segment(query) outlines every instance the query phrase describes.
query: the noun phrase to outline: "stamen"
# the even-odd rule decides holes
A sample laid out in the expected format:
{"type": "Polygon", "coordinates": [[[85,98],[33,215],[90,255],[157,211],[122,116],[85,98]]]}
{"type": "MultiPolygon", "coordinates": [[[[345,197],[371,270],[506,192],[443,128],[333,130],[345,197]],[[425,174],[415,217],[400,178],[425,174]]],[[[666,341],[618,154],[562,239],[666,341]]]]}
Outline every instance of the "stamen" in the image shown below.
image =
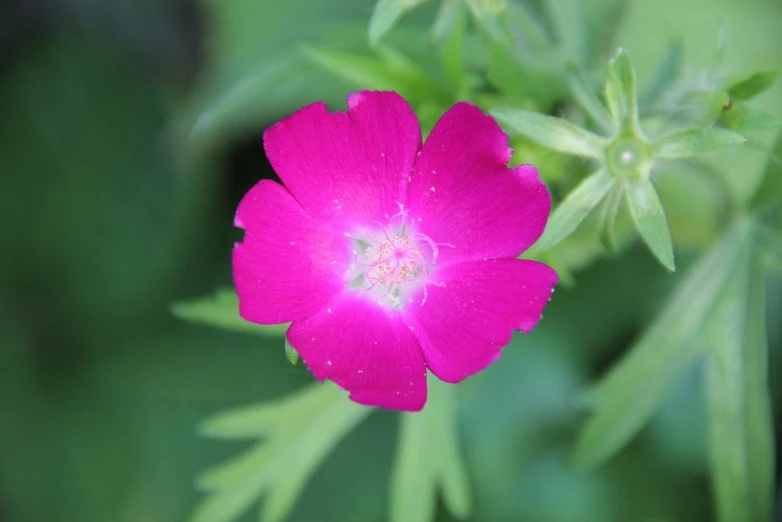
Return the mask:
{"type": "Polygon", "coordinates": [[[439,247],[447,244],[434,242],[429,236],[414,231],[413,221],[402,203],[397,203],[400,211],[390,217],[388,226],[377,223],[378,228],[374,231],[365,230],[360,233],[351,234],[354,244],[353,254],[354,262],[346,277],[353,289],[368,292],[373,299],[384,305],[400,308],[403,301],[423,285],[423,297],[420,304],[424,304],[428,296],[426,285],[432,282],[433,268],[439,256],[439,247]],[[378,239],[378,232],[383,235],[378,239]]]}

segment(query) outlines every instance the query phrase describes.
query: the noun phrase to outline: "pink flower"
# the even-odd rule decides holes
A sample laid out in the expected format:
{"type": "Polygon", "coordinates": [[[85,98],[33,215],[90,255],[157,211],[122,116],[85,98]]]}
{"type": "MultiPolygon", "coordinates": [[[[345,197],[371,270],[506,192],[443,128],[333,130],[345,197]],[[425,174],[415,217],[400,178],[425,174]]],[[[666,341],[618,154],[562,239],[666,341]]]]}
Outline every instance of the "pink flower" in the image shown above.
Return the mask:
{"type": "Polygon", "coordinates": [[[329,113],[323,102],[307,106],[268,129],[263,137],[266,154],[285,186],[263,179],[248,192],[239,205],[234,224],[246,230],[244,241],[234,246],[233,267],[242,318],[261,324],[292,322],[286,337],[318,380],[329,379],[350,392],[350,398],[359,403],[392,409],[417,411],[426,403],[426,368],[444,381],[456,383],[495,362],[515,329],[527,333],[535,327],[558,279],[555,271],[542,263],[516,259],[540,237],[550,212],[550,196],[533,166],[507,167],[511,154],[506,137],[494,120],[469,103],[457,103],[440,118],[423,147],[418,119],[403,98],[394,92],[359,92],[348,96],[348,112],[329,113]]]}

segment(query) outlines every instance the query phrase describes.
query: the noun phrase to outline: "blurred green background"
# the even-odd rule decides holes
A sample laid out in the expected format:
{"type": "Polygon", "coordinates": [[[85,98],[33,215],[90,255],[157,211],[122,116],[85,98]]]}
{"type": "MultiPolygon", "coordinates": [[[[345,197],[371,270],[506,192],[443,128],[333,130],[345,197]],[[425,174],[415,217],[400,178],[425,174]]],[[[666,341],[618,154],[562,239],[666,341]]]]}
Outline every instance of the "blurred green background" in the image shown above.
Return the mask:
{"type": "MultiPolygon", "coordinates": [[[[0,5],[0,522],[162,522],[185,520],[199,498],[192,484],[196,473],[243,448],[198,437],[196,423],[218,410],[280,396],[313,380],[304,368],[286,363],[280,340],[226,333],[180,322],[169,315],[169,304],[230,283],[230,250],[239,233],[231,227],[233,211],[243,193],[261,177],[271,175],[260,140],[264,127],[307,103],[323,98],[339,108],[348,87],[299,58],[297,43],[308,42],[363,49],[367,22],[373,6],[369,0],[217,0],[198,3],[183,0],[47,1],[10,0],[0,5]]],[[[600,376],[651,318],[680,275],[667,275],[642,247],[580,271],[576,287],[559,289],[537,332],[514,341],[498,365],[459,386],[462,441],[476,498],[476,522],[707,521],[713,518],[706,466],[700,372],[695,371],[680,383],[652,424],[611,464],[592,473],[572,474],[564,464],[581,417],[573,402],[579,389],[600,376]]],[[[782,67],[782,4],[777,0],[627,0],[605,37],[630,49],[640,77],[649,76],[674,37],[683,39],[687,65],[703,66],[712,56],[721,26],[729,33],[728,61],[742,71],[782,67]]],[[[384,521],[397,416],[379,411],[350,435],[315,474],[290,520],[302,522],[384,521]]],[[[782,413],[780,406],[782,288],[778,280],[770,282],[768,317],[778,437],[782,413]]],[[[734,160],[744,192],[752,191],[768,156],[749,150],[734,160]]],[[[782,116],[782,93],[778,86],[758,101],[770,113],[782,116]]],[[[406,18],[409,27],[431,23],[431,9],[406,18]]],[[[614,0],[584,2],[599,17],[614,0]]]]}

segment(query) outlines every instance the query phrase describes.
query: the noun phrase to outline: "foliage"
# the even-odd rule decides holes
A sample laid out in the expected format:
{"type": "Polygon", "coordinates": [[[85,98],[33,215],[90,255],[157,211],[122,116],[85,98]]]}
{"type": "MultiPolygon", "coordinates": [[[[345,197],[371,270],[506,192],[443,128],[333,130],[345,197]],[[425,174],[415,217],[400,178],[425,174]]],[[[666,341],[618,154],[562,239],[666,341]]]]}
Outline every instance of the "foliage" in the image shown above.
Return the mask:
{"type": "Polygon", "coordinates": [[[767,521],[773,508],[775,436],[772,418],[780,416],[780,278],[782,266],[782,156],[778,1],[762,0],[741,6],[708,2],[596,0],[378,0],[373,9],[365,0],[203,1],[203,67],[186,82],[172,56],[188,47],[155,24],[172,19],[173,2],[136,10],[119,3],[62,5],[63,13],[47,18],[47,35],[2,56],[0,150],[2,170],[0,246],[0,416],[0,519],[86,522],[164,520],[418,521],[462,519],[602,522],[606,520],[767,521]],[[420,415],[400,415],[358,407],[333,385],[315,383],[284,336],[287,325],[265,327],[242,321],[228,277],[235,195],[271,173],[265,165],[235,165],[232,149],[251,137],[253,158],[262,156],[259,136],[266,125],[317,99],[342,110],[347,91],[394,88],[412,102],[426,133],[451,103],[466,99],[494,116],[510,137],[514,163],[535,163],[556,202],[545,235],[528,255],[556,266],[563,282],[536,332],[515,338],[494,366],[457,386],[430,383],[431,401],[420,415]],[[59,15],[78,25],[104,21],[113,29],[60,24],[59,15]]]}

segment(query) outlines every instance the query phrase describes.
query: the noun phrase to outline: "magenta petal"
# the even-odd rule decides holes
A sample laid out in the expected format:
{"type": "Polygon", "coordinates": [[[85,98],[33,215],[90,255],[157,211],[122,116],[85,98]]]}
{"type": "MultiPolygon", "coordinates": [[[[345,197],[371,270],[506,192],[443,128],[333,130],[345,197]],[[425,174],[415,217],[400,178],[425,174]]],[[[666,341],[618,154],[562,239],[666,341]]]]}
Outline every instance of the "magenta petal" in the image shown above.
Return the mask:
{"type": "Polygon", "coordinates": [[[455,105],[442,116],[428,138],[414,167],[408,191],[407,206],[413,219],[420,220],[416,229],[439,243],[450,245],[440,249],[441,261],[452,262],[508,257],[516,257],[532,245],[543,232],[550,212],[550,195],[534,167],[526,165],[511,169],[507,167],[512,152],[508,145],[508,138],[492,118],[484,114],[475,106],[463,102],[455,105]]]}
{"type": "Polygon", "coordinates": [[[246,230],[243,242],[236,244],[233,253],[233,273],[239,299],[241,316],[250,321],[263,324],[281,323],[308,316],[324,308],[334,295],[345,288],[344,275],[350,259],[348,240],[328,226],[318,222],[308,215],[286,189],[270,180],[263,180],[254,186],[241,201],[236,214],[235,225],[246,230]]]}
{"type": "Polygon", "coordinates": [[[424,360],[418,343],[407,326],[402,322],[401,317],[379,307],[374,303],[351,293],[347,292],[334,299],[329,308],[311,317],[294,322],[288,331],[287,336],[289,341],[318,380],[329,379],[350,392],[350,398],[358,403],[398,410],[419,411],[426,401],[426,373],[424,360]]]}
{"type": "Polygon", "coordinates": [[[285,185],[308,212],[318,219],[327,219],[339,226],[349,227],[353,224],[372,224],[376,221],[386,222],[388,217],[399,211],[398,202],[403,202],[409,172],[421,145],[421,132],[415,115],[405,100],[395,92],[362,92],[349,95],[347,112],[328,113],[325,103],[317,103],[304,108],[268,129],[264,135],[264,146],[270,162],[285,185]]]}
{"type": "Polygon", "coordinates": [[[443,381],[457,382],[483,369],[499,357],[501,349],[510,342],[513,330],[529,332],[537,323],[557,281],[557,275],[550,267],[534,261],[509,259],[462,263],[441,269],[437,275],[438,284],[428,284],[425,301],[422,289],[416,301],[424,304],[407,307],[404,320],[412,325],[421,345],[428,368],[443,381]]]}

